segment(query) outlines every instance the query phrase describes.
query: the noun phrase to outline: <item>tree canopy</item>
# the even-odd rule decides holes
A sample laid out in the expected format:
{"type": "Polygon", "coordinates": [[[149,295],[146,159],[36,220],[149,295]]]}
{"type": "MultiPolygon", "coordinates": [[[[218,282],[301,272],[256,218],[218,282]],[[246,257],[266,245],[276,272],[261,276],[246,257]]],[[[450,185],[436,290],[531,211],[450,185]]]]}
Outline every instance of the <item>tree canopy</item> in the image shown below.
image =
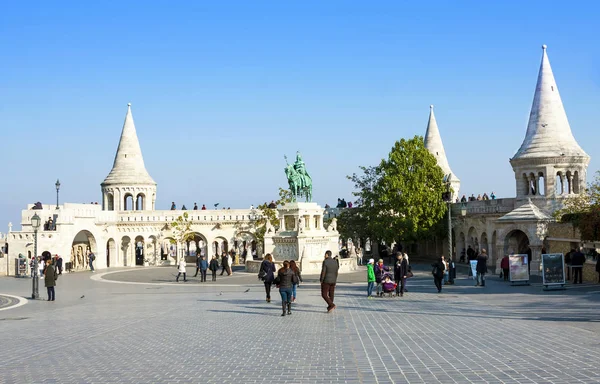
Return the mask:
{"type": "Polygon", "coordinates": [[[565,199],[563,208],[555,212],[554,216],[558,221],[565,222],[571,222],[579,231],[582,240],[596,240],[600,239],[600,170],[595,175],[594,181],[590,183],[581,193],[571,196],[565,199]]]}
{"type": "Polygon", "coordinates": [[[378,166],[360,167],[362,172],[347,177],[355,183],[356,208],[349,209],[340,214],[339,227],[343,235],[351,238],[350,231],[360,237],[368,237],[389,242],[401,239],[414,240],[421,238],[440,221],[447,209],[441,195],[447,190],[443,182],[444,175],[435,158],[425,147],[422,137],[416,136],[411,139],[402,139],[394,144],[387,158],[382,160],[378,166]]]}

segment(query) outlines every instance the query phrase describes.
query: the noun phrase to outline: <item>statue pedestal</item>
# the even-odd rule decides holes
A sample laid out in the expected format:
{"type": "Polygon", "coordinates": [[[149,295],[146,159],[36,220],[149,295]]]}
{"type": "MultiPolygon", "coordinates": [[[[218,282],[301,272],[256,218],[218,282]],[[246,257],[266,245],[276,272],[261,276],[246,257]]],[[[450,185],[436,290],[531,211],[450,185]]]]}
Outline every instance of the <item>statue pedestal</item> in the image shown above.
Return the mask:
{"type": "MultiPolygon", "coordinates": [[[[295,260],[304,274],[316,274],[320,273],[325,251],[330,250],[335,257],[339,252],[339,234],[334,224],[325,229],[323,225],[323,219],[324,209],[316,203],[308,202],[289,203],[278,209],[278,215],[280,226],[279,231],[265,234],[265,253],[271,253],[275,261],[279,262],[285,260],[295,260]]],[[[356,258],[340,259],[340,272],[351,272],[357,270],[356,258]]]]}

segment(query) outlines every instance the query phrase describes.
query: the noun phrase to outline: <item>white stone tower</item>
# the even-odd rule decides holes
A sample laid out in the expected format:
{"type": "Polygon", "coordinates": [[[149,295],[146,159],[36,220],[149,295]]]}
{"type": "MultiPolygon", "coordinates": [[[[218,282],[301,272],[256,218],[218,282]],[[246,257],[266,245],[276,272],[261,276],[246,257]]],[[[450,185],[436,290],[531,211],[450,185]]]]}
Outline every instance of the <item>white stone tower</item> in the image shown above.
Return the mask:
{"type": "Polygon", "coordinates": [[[550,209],[559,208],[562,199],[570,195],[579,193],[585,187],[587,167],[591,159],[578,144],[572,133],[548,58],[545,45],[543,45],[543,54],[525,139],[510,162],[515,174],[517,199],[522,200],[530,198],[536,205],[550,209]]]}
{"type": "Polygon", "coordinates": [[[112,169],[101,185],[103,200],[103,210],[155,210],[156,183],[146,170],[131,111],[131,104],[129,103],[120,139],[112,169]]]}
{"type": "Polygon", "coordinates": [[[459,195],[460,189],[460,180],[452,171],[449,165],[439,130],[433,110],[433,105],[430,105],[430,114],[424,141],[425,146],[429,151],[437,159],[437,163],[440,167],[445,175],[451,175],[451,186],[453,190],[452,201],[459,195]]]}

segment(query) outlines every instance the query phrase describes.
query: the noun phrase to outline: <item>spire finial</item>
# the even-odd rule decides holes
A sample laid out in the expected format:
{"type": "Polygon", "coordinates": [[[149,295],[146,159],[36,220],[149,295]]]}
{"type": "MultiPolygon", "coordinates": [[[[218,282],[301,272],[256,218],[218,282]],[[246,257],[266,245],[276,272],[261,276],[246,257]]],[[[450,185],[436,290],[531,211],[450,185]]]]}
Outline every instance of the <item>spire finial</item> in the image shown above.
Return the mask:
{"type": "Polygon", "coordinates": [[[130,101],[127,105],[128,105],[129,108],[131,105],[130,101]]]}
{"type": "Polygon", "coordinates": [[[543,50],[546,50],[547,49],[547,45],[543,44],[542,47],[543,50]]]}
{"type": "Polygon", "coordinates": [[[434,106],[432,103],[430,106],[430,110],[433,110],[434,106]]]}

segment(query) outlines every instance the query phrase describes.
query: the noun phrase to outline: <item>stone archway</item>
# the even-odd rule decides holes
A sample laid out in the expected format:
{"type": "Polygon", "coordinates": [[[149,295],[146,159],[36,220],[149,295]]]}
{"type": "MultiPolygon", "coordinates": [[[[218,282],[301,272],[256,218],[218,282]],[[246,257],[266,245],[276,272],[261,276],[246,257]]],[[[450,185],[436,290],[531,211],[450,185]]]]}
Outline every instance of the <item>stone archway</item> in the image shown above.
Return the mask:
{"type": "Polygon", "coordinates": [[[236,233],[234,238],[232,239],[232,243],[237,255],[238,260],[245,263],[246,259],[253,260],[253,254],[258,254],[256,238],[253,234],[249,232],[244,231],[236,233]]]}
{"type": "Polygon", "coordinates": [[[476,227],[470,227],[468,231],[467,237],[466,242],[467,240],[467,246],[471,246],[474,250],[478,250],[479,248],[479,242],[477,232],[475,228],[476,227]]]}
{"type": "Polygon", "coordinates": [[[112,265],[117,265],[118,261],[118,255],[116,247],[116,243],[113,238],[111,238],[107,241],[106,248],[106,267],[108,268],[112,265]]]}
{"type": "Polygon", "coordinates": [[[457,255],[459,258],[459,260],[466,260],[466,245],[465,236],[464,232],[460,232],[458,235],[457,239],[456,250],[457,255]]]}
{"type": "Polygon", "coordinates": [[[504,254],[526,254],[529,250],[530,246],[530,242],[528,237],[526,233],[519,229],[515,229],[507,233],[504,242],[504,254]]]}
{"type": "Polygon", "coordinates": [[[72,242],[71,251],[71,256],[69,261],[73,270],[83,270],[88,268],[88,259],[87,255],[91,252],[97,255],[98,251],[96,240],[92,233],[87,230],[80,230],[75,236],[72,242]]]}
{"type": "Polygon", "coordinates": [[[485,249],[488,253],[489,255],[489,244],[487,234],[486,232],[483,232],[480,237],[479,243],[480,247],[480,253],[481,251],[481,250],[485,249]]]}
{"type": "Polygon", "coordinates": [[[205,236],[198,232],[193,232],[194,237],[186,244],[187,250],[187,257],[191,258],[187,261],[195,263],[199,257],[203,256],[208,259],[208,242],[205,236]]]}
{"type": "Polygon", "coordinates": [[[225,252],[227,253],[229,249],[228,245],[228,241],[223,237],[221,236],[217,236],[219,237],[216,237],[212,244],[212,247],[213,255],[217,255],[217,257],[221,257],[221,253],[225,252]]]}
{"type": "Polygon", "coordinates": [[[135,265],[142,266],[144,265],[145,255],[145,248],[144,250],[145,242],[144,237],[138,235],[135,239],[135,265]]]}

